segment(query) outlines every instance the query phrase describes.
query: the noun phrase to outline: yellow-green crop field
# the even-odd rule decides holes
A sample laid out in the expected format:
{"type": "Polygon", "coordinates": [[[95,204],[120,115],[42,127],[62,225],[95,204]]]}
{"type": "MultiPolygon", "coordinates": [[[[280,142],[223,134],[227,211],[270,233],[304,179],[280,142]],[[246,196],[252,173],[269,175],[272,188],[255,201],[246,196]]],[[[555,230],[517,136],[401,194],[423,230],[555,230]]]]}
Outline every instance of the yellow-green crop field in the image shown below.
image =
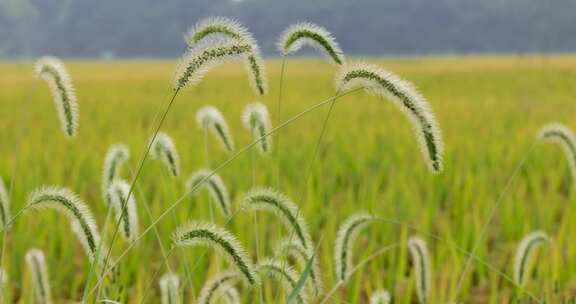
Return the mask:
{"type": "MultiPolygon", "coordinates": [[[[2,288],[5,303],[33,303],[32,281],[34,277],[23,258],[31,247],[44,251],[54,303],[79,302],[86,293],[88,303],[108,298],[124,303],[160,303],[159,278],[170,269],[179,276],[181,302],[194,304],[205,281],[222,271],[234,268],[220,252],[202,247],[172,247],[171,235],[176,228],[192,220],[210,220],[234,233],[254,263],[269,257],[282,258],[276,244],[292,233],[270,212],[241,210],[243,196],[254,186],[271,187],[291,198],[301,209],[316,247],[325,292],[309,299],[309,303],[367,303],[374,290],[387,289],[396,303],[417,303],[414,263],[407,246],[408,238],[419,235],[427,244],[431,263],[430,303],[508,303],[519,299],[525,303],[556,303],[576,297],[576,183],[570,172],[568,158],[559,145],[538,143],[538,130],[547,123],[558,122],[576,130],[576,57],[449,57],[370,60],[414,83],[428,100],[440,126],[445,147],[444,170],[439,175],[429,172],[409,122],[393,103],[358,91],[337,99],[315,161],[310,165],[329,104],[309,112],[272,135],[272,155],[262,156],[251,148],[218,171],[230,193],[235,215],[229,220],[218,212],[206,191],[186,197],[185,182],[192,172],[204,167],[216,168],[230,157],[214,137],[197,127],[196,110],[210,104],[222,111],[238,151],[253,141],[251,134],[242,124],[242,111],[249,102],[260,101],[268,107],[276,127],[281,61],[267,61],[270,93],[263,97],[254,96],[242,65],[224,65],[211,70],[200,84],[179,93],[161,130],[173,138],[181,160],[181,175],[173,178],[160,161],[147,159],[134,189],[141,237],[131,246],[119,236],[111,247],[118,272],[114,279],[90,279],[91,265],[65,216],[52,210],[30,210],[18,213],[26,204],[29,193],[44,185],[63,186],[78,194],[92,211],[103,239],[110,245],[116,222],[107,218],[108,211],[101,192],[103,160],[110,145],[123,142],[130,148],[130,158],[121,171],[121,178],[131,181],[154,129],[156,113],[170,101],[175,61],[65,62],[76,87],[80,117],[77,137],[68,140],[62,133],[49,89],[43,81],[34,79],[32,63],[0,64],[0,175],[11,192],[11,211],[16,215],[12,228],[4,234],[2,267],[9,276],[2,288]],[[350,215],[364,210],[376,219],[360,231],[351,251],[354,266],[362,263],[345,284],[340,284],[328,298],[324,296],[336,285],[334,245],[338,228],[350,215]],[[525,283],[516,284],[513,275],[514,256],[522,238],[536,229],[544,231],[552,241],[541,245],[529,261],[525,283]],[[460,283],[459,278],[475,246],[479,245],[460,283]],[[174,209],[159,218],[175,202],[174,209]]],[[[334,95],[335,68],[321,60],[301,59],[286,62],[281,115],[281,122],[334,95]]],[[[250,289],[241,283],[235,284],[243,303],[284,303],[291,289],[282,287],[274,278],[263,277],[262,289],[250,289]]],[[[304,267],[288,258],[283,264],[293,265],[299,279],[304,267]]]]}

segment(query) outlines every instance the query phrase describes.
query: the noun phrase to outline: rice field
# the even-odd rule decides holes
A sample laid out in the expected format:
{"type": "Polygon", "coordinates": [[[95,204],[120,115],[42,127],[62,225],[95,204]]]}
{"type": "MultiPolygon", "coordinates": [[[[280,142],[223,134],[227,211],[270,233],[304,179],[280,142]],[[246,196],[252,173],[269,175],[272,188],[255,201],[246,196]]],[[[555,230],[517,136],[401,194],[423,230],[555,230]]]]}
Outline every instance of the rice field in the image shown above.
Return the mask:
{"type": "MultiPolygon", "coordinates": [[[[395,303],[418,303],[415,262],[407,242],[412,237],[421,237],[429,252],[430,276],[429,303],[446,303],[456,300],[466,303],[558,303],[576,298],[576,245],[572,239],[576,229],[576,183],[570,172],[568,159],[559,145],[543,144],[536,139],[540,128],[557,121],[576,131],[576,56],[462,57],[394,58],[368,60],[414,83],[429,102],[442,131],[445,150],[443,172],[434,175],[427,167],[409,121],[391,102],[359,91],[337,98],[315,160],[311,161],[330,104],[312,110],[271,136],[271,153],[263,157],[254,146],[217,171],[230,194],[231,220],[224,215],[205,190],[186,196],[186,181],[192,173],[202,168],[215,168],[231,157],[218,140],[197,125],[196,112],[209,104],[219,109],[228,125],[237,152],[252,142],[252,133],[243,125],[242,114],[246,105],[257,100],[267,106],[274,126],[335,95],[334,79],[337,69],[320,59],[290,59],[285,66],[281,118],[277,113],[281,60],[266,60],[270,92],[264,97],[254,96],[242,65],[226,64],[212,69],[201,83],[179,93],[160,131],[171,137],[180,159],[180,174],[174,176],[160,160],[147,159],[133,190],[140,231],[145,233],[131,247],[120,235],[112,245],[111,255],[118,266],[116,276],[97,287],[97,277],[90,278],[91,264],[63,214],[49,210],[29,210],[17,216],[5,239],[3,268],[8,276],[2,288],[6,303],[33,303],[34,275],[26,263],[25,254],[34,247],[44,252],[54,304],[80,302],[85,292],[89,303],[108,298],[123,303],[159,303],[161,298],[160,278],[171,269],[180,279],[178,294],[183,303],[195,302],[204,283],[223,271],[236,269],[220,252],[202,247],[173,247],[172,232],[191,220],[212,221],[235,235],[253,264],[268,258],[281,258],[277,243],[291,234],[274,213],[241,209],[243,198],[255,187],[271,187],[293,200],[308,226],[325,289],[321,295],[308,297],[309,303],[368,303],[372,293],[386,288],[395,303]],[[363,210],[375,218],[359,231],[351,249],[353,266],[371,257],[327,298],[326,294],[338,283],[334,254],[337,230],[348,217],[363,210]],[[515,284],[513,267],[516,250],[525,236],[540,229],[551,239],[537,249],[528,264],[522,288],[515,284]],[[475,245],[477,258],[472,260],[460,283],[460,276],[475,245]],[[155,229],[146,229],[158,218],[155,229]],[[160,217],[174,203],[174,209],[160,217]]],[[[28,195],[45,184],[68,188],[79,195],[93,213],[102,239],[110,241],[115,231],[101,189],[103,162],[110,145],[124,143],[131,153],[119,175],[130,183],[154,130],[156,113],[170,101],[175,61],[140,61],[65,61],[74,82],[80,113],[76,138],[69,139],[62,133],[49,89],[43,81],[34,79],[32,63],[4,63],[0,65],[0,175],[8,186],[14,184],[10,207],[14,215],[27,204],[28,195]]],[[[262,275],[262,288],[252,289],[241,283],[235,285],[242,303],[285,303],[292,289],[262,275]]],[[[298,278],[306,266],[289,258],[282,265],[292,265],[298,278]]]]}

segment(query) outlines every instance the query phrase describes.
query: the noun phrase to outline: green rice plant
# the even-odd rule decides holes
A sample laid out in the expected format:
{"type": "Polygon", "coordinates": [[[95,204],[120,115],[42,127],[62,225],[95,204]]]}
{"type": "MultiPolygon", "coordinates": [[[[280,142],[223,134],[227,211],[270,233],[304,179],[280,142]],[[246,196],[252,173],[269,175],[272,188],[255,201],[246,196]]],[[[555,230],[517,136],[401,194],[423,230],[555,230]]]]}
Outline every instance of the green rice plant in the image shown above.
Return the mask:
{"type": "Polygon", "coordinates": [[[338,44],[331,34],[324,28],[315,24],[309,23],[298,23],[290,26],[282,33],[278,42],[277,47],[284,56],[296,52],[306,45],[309,45],[326,54],[329,60],[333,63],[341,66],[345,61],[343,53],[338,44]]]}
{"type": "Polygon", "coordinates": [[[122,144],[116,144],[111,146],[108,150],[104,161],[102,177],[102,192],[103,198],[107,207],[110,203],[110,198],[108,195],[109,191],[108,190],[110,185],[119,175],[120,170],[123,163],[127,161],[129,157],[129,149],[126,145],[122,144]]]}
{"type": "Polygon", "coordinates": [[[420,94],[412,84],[392,73],[372,64],[362,63],[354,63],[343,66],[336,77],[335,82],[338,90],[348,90],[361,87],[370,93],[382,98],[387,98],[393,101],[408,117],[413,126],[415,133],[423,154],[428,166],[433,172],[438,173],[442,171],[443,145],[441,131],[428,103],[424,96],[420,94]]]}
{"type": "Polygon", "coordinates": [[[271,130],[271,123],[267,107],[263,104],[259,102],[253,102],[246,106],[243,113],[242,120],[244,127],[251,131],[253,139],[258,141],[258,151],[263,155],[271,153],[272,138],[265,135],[271,130]]]}
{"type": "Polygon", "coordinates": [[[431,273],[430,258],[426,244],[423,239],[416,237],[411,237],[408,241],[408,246],[415,272],[415,276],[416,290],[419,303],[424,304],[430,302],[431,284],[431,273]]]}
{"type": "Polygon", "coordinates": [[[291,232],[293,232],[306,251],[310,253],[312,248],[312,241],[308,231],[308,227],[302,215],[298,212],[299,207],[286,196],[272,189],[260,188],[255,188],[247,193],[243,200],[243,205],[246,210],[262,210],[270,212],[278,216],[286,228],[291,232]]]}
{"type": "Polygon", "coordinates": [[[196,193],[194,190],[200,187],[207,189],[214,202],[216,202],[218,207],[224,216],[229,216],[232,212],[232,208],[228,191],[221,177],[210,169],[201,169],[194,172],[189,178],[186,183],[186,193],[196,193]]]}
{"type": "Polygon", "coordinates": [[[205,283],[202,288],[197,302],[199,304],[209,304],[216,303],[218,299],[226,295],[228,291],[233,288],[232,286],[237,283],[240,279],[238,272],[232,271],[226,271],[216,275],[205,283]]]}
{"type": "Polygon", "coordinates": [[[179,290],[179,279],[177,275],[173,273],[166,273],[160,278],[159,283],[160,290],[161,296],[161,304],[177,304],[181,303],[180,299],[179,290]]]}
{"type": "Polygon", "coordinates": [[[322,293],[323,289],[322,275],[321,273],[318,259],[313,256],[294,238],[286,237],[279,242],[276,248],[276,252],[278,257],[292,257],[299,265],[301,269],[305,268],[308,261],[313,258],[312,264],[310,270],[310,282],[314,291],[314,295],[318,295],[322,293]]]}
{"type": "Polygon", "coordinates": [[[71,78],[64,65],[59,59],[52,57],[41,57],[35,64],[35,73],[37,77],[45,80],[48,84],[52,94],[57,110],[62,130],[69,137],[73,137],[76,135],[78,126],[78,109],[77,100],[71,78]]]}
{"type": "MultiPolygon", "coordinates": [[[[260,274],[276,280],[280,282],[286,291],[290,291],[296,287],[298,280],[298,276],[296,272],[290,267],[276,260],[272,259],[266,259],[258,263],[258,270],[260,274]]],[[[298,303],[305,304],[303,303],[308,303],[307,298],[305,293],[299,292],[297,299],[298,303]]]]}
{"type": "Polygon", "coordinates": [[[237,239],[234,235],[225,229],[208,222],[194,221],[177,229],[173,234],[172,238],[175,245],[179,247],[186,246],[205,246],[215,248],[218,252],[226,257],[238,270],[243,280],[247,285],[252,287],[259,285],[259,280],[255,268],[241,243],[237,239]]]}
{"type": "Polygon", "coordinates": [[[570,129],[563,125],[558,123],[552,123],[546,125],[540,129],[538,136],[539,139],[545,142],[556,143],[560,145],[564,149],[566,156],[568,160],[570,171],[575,182],[576,182],[576,136],[570,129]]]}
{"type": "Polygon", "coordinates": [[[196,120],[199,127],[204,130],[210,130],[223,146],[226,151],[230,153],[234,150],[234,143],[227,124],[226,121],[220,111],[216,108],[212,106],[205,106],[198,110],[196,116],[196,120]]]}
{"type": "Polygon", "coordinates": [[[71,223],[71,228],[83,247],[90,261],[94,261],[99,250],[100,238],[95,220],[88,206],[73,192],[65,188],[53,186],[44,186],[32,192],[28,197],[26,209],[33,210],[48,208],[54,209],[68,217],[71,223]]]}
{"type": "Polygon", "coordinates": [[[41,250],[35,249],[30,249],[26,254],[25,259],[30,272],[32,292],[34,296],[34,303],[43,304],[48,304],[52,303],[51,289],[50,284],[50,279],[45,259],[44,254],[41,250]]]}
{"type": "Polygon", "coordinates": [[[10,204],[10,200],[3,180],[1,176],[0,178],[0,218],[1,224],[3,229],[9,229],[10,224],[8,223],[11,219],[10,204]]]}
{"type": "Polygon", "coordinates": [[[174,177],[178,176],[180,171],[180,159],[177,151],[175,145],[170,137],[165,133],[159,132],[156,136],[151,144],[151,151],[150,155],[152,159],[157,159],[161,160],[170,172],[174,177]]]}
{"type": "Polygon", "coordinates": [[[207,45],[213,45],[217,43],[223,43],[231,40],[234,41],[247,43],[252,46],[251,54],[246,57],[245,65],[249,73],[252,86],[258,95],[265,95],[267,91],[267,83],[265,73],[265,67],[257,42],[246,28],[237,21],[224,17],[211,17],[202,20],[192,27],[187,34],[185,39],[191,49],[202,47],[201,42],[203,42],[207,45]],[[218,41],[212,37],[221,38],[222,41],[218,41]]]}
{"type": "Polygon", "coordinates": [[[122,227],[121,232],[126,241],[130,242],[134,241],[138,234],[139,227],[138,222],[138,217],[135,199],[134,196],[127,197],[130,190],[130,186],[125,180],[115,179],[108,189],[111,205],[116,215],[116,220],[120,222],[122,227]]]}
{"type": "Polygon", "coordinates": [[[359,212],[347,218],[340,226],[338,230],[335,242],[334,256],[335,270],[337,279],[344,282],[347,281],[351,273],[350,271],[353,266],[353,245],[361,230],[374,220],[373,216],[365,212],[359,212]]]}
{"type": "Polygon", "coordinates": [[[372,293],[371,297],[370,298],[370,304],[388,304],[391,302],[391,298],[390,293],[386,290],[381,289],[383,290],[378,290],[372,293]]]}
{"type": "Polygon", "coordinates": [[[529,264],[533,257],[537,248],[544,243],[550,241],[550,240],[546,233],[542,231],[534,231],[525,236],[520,243],[516,251],[513,267],[513,276],[514,280],[519,286],[523,286],[526,282],[529,264]]]}

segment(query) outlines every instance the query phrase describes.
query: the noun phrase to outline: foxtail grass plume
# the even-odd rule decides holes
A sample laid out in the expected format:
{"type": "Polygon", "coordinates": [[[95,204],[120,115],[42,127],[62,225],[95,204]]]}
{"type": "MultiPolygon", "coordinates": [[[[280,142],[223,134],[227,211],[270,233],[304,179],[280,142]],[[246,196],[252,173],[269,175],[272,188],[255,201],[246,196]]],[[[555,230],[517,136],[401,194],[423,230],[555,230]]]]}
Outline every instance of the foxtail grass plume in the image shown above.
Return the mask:
{"type": "Polygon", "coordinates": [[[67,136],[72,137],[76,136],[78,125],[78,109],[77,100],[71,78],[63,64],[59,59],[52,57],[41,57],[35,64],[35,72],[37,77],[45,80],[48,84],[52,94],[58,113],[61,126],[63,131],[67,136]]]}
{"type": "Polygon", "coordinates": [[[560,144],[564,150],[567,158],[572,176],[576,183],[576,136],[570,129],[563,125],[558,123],[553,123],[544,126],[541,129],[538,136],[540,140],[547,142],[556,143],[560,144]]]}
{"type": "Polygon", "coordinates": [[[129,150],[127,146],[123,144],[116,144],[111,146],[108,150],[104,161],[102,179],[102,190],[103,198],[107,207],[110,202],[110,198],[108,195],[108,190],[110,185],[119,175],[120,170],[123,163],[127,161],[129,157],[129,150]]]}
{"type": "Polygon", "coordinates": [[[227,291],[231,289],[233,285],[237,283],[241,279],[238,273],[234,271],[225,271],[217,275],[206,282],[201,289],[197,304],[211,304],[216,303],[219,298],[226,295],[227,291]]]}
{"type": "Polygon", "coordinates": [[[257,42],[246,28],[237,21],[224,17],[210,17],[199,22],[190,29],[186,37],[186,41],[191,49],[198,49],[202,41],[210,40],[204,45],[211,45],[234,41],[249,44],[252,48],[250,54],[246,56],[245,63],[250,79],[252,86],[258,95],[265,95],[267,91],[267,85],[265,73],[265,66],[263,62],[257,42]],[[209,40],[214,37],[221,38],[220,41],[216,39],[209,40]]]}
{"type": "Polygon", "coordinates": [[[209,222],[192,222],[177,229],[172,236],[175,246],[205,246],[214,248],[223,255],[237,268],[243,279],[248,286],[255,286],[259,284],[259,280],[256,274],[254,266],[251,261],[244,248],[234,235],[226,230],[209,222]]]}
{"type": "Polygon", "coordinates": [[[335,244],[334,259],[337,280],[345,282],[349,278],[353,264],[353,245],[361,230],[374,220],[373,216],[364,212],[359,212],[346,219],[343,224],[341,224],[337,233],[335,244]]]}
{"type": "Polygon", "coordinates": [[[270,212],[278,216],[284,225],[289,231],[294,233],[296,237],[305,249],[311,254],[312,242],[309,234],[307,225],[298,206],[287,197],[282,194],[271,189],[257,188],[250,191],[244,198],[244,207],[248,210],[262,210],[270,212]]]}
{"type": "Polygon", "coordinates": [[[420,94],[412,84],[392,73],[374,65],[363,63],[356,63],[343,66],[336,77],[335,83],[338,90],[350,90],[358,88],[363,88],[368,92],[382,98],[388,98],[396,104],[409,119],[413,126],[422,152],[428,166],[433,172],[438,173],[442,171],[443,146],[442,141],[441,131],[427,101],[424,96],[420,94]]]}
{"type": "Polygon", "coordinates": [[[389,304],[391,301],[391,297],[389,292],[385,290],[378,290],[373,293],[372,294],[370,298],[370,304],[389,304]]]}
{"type": "Polygon", "coordinates": [[[33,191],[29,196],[26,209],[40,209],[49,208],[54,209],[62,213],[70,219],[72,230],[79,240],[91,261],[94,261],[100,244],[100,236],[93,216],[87,205],[73,192],[65,188],[50,186],[46,186],[33,191]]]}
{"type": "Polygon", "coordinates": [[[161,304],[181,304],[179,293],[179,279],[177,275],[173,273],[166,273],[160,278],[159,283],[160,290],[161,296],[161,304]]]}
{"type": "MultiPolygon", "coordinates": [[[[266,259],[258,263],[258,270],[260,274],[276,280],[282,284],[284,288],[288,293],[295,289],[299,278],[297,274],[291,267],[273,259],[266,259]]],[[[307,298],[304,292],[300,291],[297,297],[297,302],[303,304],[308,303],[307,298]]]]}
{"type": "Polygon", "coordinates": [[[544,243],[550,241],[546,233],[542,231],[535,231],[530,233],[522,239],[520,244],[517,249],[514,261],[514,280],[519,286],[523,286],[527,279],[528,267],[531,260],[534,255],[537,248],[544,243]]]}
{"type": "Polygon", "coordinates": [[[3,180],[1,176],[0,179],[0,216],[1,224],[3,229],[7,229],[9,228],[9,224],[8,224],[11,219],[10,204],[10,199],[3,180]]]}
{"type": "Polygon", "coordinates": [[[431,290],[431,272],[430,259],[426,244],[421,238],[415,237],[411,237],[408,241],[408,246],[410,254],[411,255],[415,271],[415,276],[416,288],[418,299],[421,304],[429,303],[429,299],[431,290]]]}
{"type": "Polygon", "coordinates": [[[324,53],[331,63],[338,65],[342,65],[345,60],[344,55],[334,37],[324,28],[315,24],[309,23],[298,23],[290,26],[282,33],[278,42],[277,47],[281,53],[285,56],[298,51],[304,46],[307,45],[311,46],[319,51],[324,53]]]}
{"type": "Polygon", "coordinates": [[[30,273],[32,290],[34,297],[36,303],[48,304],[52,303],[51,290],[49,276],[44,254],[41,250],[35,249],[30,249],[26,254],[25,259],[30,273]]]}
{"type": "Polygon", "coordinates": [[[225,297],[227,301],[228,304],[239,304],[241,303],[240,296],[237,289],[233,287],[228,287],[225,291],[225,297]]]}
{"type": "Polygon", "coordinates": [[[255,102],[247,105],[243,113],[242,119],[244,127],[251,131],[254,140],[258,140],[258,149],[261,154],[268,154],[271,152],[272,138],[268,134],[271,128],[271,123],[267,107],[263,104],[259,102],[255,102]]]}
{"type": "Polygon", "coordinates": [[[175,177],[179,175],[180,169],[180,161],[178,153],[176,149],[175,145],[170,137],[165,133],[159,132],[152,143],[151,147],[150,156],[154,159],[158,159],[162,161],[169,170],[171,174],[175,177]]]}
{"type": "Polygon", "coordinates": [[[186,182],[186,193],[194,193],[194,190],[200,187],[207,189],[212,199],[217,205],[223,215],[228,216],[232,214],[232,208],[228,191],[221,177],[211,170],[207,169],[200,169],[193,173],[186,182]]]}
{"type": "Polygon", "coordinates": [[[121,233],[127,242],[131,242],[135,240],[138,235],[138,218],[136,204],[133,194],[128,198],[130,186],[126,181],[118,179],[112,183],[108,189],[111,205],[116,215],[116,220],[121,224],[121,233]]]}
{"type": "Polygon", "coordinates": [[[322,277],[318,260],[315,256],[310,254],[301,244],[301,243],[294,238],[286,237],[280,241],[276,248],[276,252],[278,257],[292,257],[296,262],[302,270],[305,269],[306,265],[310,258],[314,258],[310,270],[310,278],[309,282],[311,283],[314,295],[318,295],[322,293],[323,287],[322,277]]]}
{"type": "Polygon", "coordinates": [[[234,143],[227,124],[226,121],[220,111],[216,108],[212,106],[205,106],[197,111],[196,118],[197,123],[200,128],[204,130],[210,130],[213,134],[223,146],[226,151],[230,153],[234,150],[234,143]]]}

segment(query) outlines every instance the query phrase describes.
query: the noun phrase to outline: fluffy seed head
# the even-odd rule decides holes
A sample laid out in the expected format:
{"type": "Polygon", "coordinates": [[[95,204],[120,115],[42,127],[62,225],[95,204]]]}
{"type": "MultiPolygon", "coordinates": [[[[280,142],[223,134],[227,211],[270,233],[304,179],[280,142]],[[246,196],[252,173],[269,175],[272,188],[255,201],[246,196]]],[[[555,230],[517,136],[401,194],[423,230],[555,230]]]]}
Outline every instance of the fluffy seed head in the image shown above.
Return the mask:
{"type": "Polygon", "coordinates": [[[232,287],[230,287],[225,290],[225,296],[227,300],[228,304],[239,304],[241,303],[240,296],[236,288],[232,287]]]}
{"type": "Polygon", "coordinates": [[[565,152],[569,165],[571,173],[575,182],[576,182],[576,136],[570,129],[563,125],[558,123],[552,123],[542,127],[538,135],[539,139],[545,142],[556,143],[561,145],[565,152]]]}
{"type": "Polygon", "coordinates": [[[421,238],[415,237],[411,237],[408,242],[409,251],[412,258],[415,271],[415,280],[419,302],[423,304],[428,303],[431,289],[431,273],[430,260],[426,244],[421,238]]]}
{"type": "Polygon", "coordinates": [[[26,253],[25,258],[28,267],[30,272],[31,280],[31,284],[34,296],[36,303],[41,303],[48,304],[52,303],[51,290],[49,280],[48,271],[44,255],[42,251],[37,249],[31,249],[26,253]]]}
{"type": "Polygon", "coordinates": [[[177,275],[173,273],[166,273],[161,277],[159,281],[159,285],[161,293],[161,304],[180,304],[179,289],[179,279],[177,275]]]}
{"type": "Polygon", "coordinates": [[[521,286],[525,283],[527,275],[527,269],[532,258],[537,248],[542,244],[550,241],[550,240],[546,233],[542,231],[534,231],[525,236],[522,240],[520,244],[517,249],[514,261],[514,279],[517,284],[521,286]]]}
{"type": "Polygon", "coordinates": [[[212,133],[219,141],[227,152],[232,152],[234,149],[234,143],[227,124],[226,121],[220,111],[216,108],[212,106],[206,106],[197,110],[196,119],[197,123],[200,128],[206,130],[210,130],[212,133]]]}
{"type": "Polygon", "coordinates": [[[270,132],[271,126],[270,118],[267,107],[263,104],[259,102],[254,102],[247,105],[243,113],[242,120],[244,127],[251,131],[254,140],[259,140],[258,145],[258,149],[261,154],[268,154],[271,152],[272,138],[266,135],[270,132]]]}
{"type": "Polygon", "coordinates": [[[232,208],[228,191],[221,177],[213,171],[209,169],[200,169],[192,174],[186,183],[186,189],[187,193],[194,193],[199,186],[208,190],[212,199],[217,205],[223,215],[227,216],[231,215],[232,208]]]}
{"type": "Polygon", "coordinates": [[[130,185],[124,180],[117,179],[109,186],[108,195],[111,199],[111,205],[116,215],[116,220],[120,222],[121,226],[121,233],[128,242],[133,242],[138,235],[138,218],[135,199],[133,194],[128,200],[128,196],[130,189],[130,185]]]}
{"type": "Polygon", "coordinates": [[[258,276],[256,275],[254,267],[244,248],[234,235],[226,230],[209,222],[192,222],[177,229],[173,235],[173,240],[176,246],[206,246],[215,248],[218,252],[226,257],[238,270],[245,282],[250,286],[254,286],[259,284],[258,276]]]}
{"type": "Polygon", "coordinates": [[[307,225],[301,212],[299,212],[299,207],[288,198],[282,194],[271,189],[257,188],[250,191],[244,198],[244,207],[248,210],[262,210],[270,212],[278,216],[284,225],[289,231],[293,232],[295,236],[306,250],[311,252],[312,247],[312,243],[307,225]]]}
{"type": "Polygon", "coordinates": [[[428,166],[433,172],[438,173],[442,171],[443,146],[442,141],[441,131],[427,101],[416,89],[412,84],[389,72],[377,66],[364,63],[356,63],[343,66],[336,77],[336,86],[338,90],[349,90],[359,88],[363,88],[368,92],[380,97],[389,99],[395,103],[409,119],[412,124],[424,157],[428,166]]]}
{"type": "Polygon", "coordinates": [[[120,169],[123,163],[127,161],[129,157],[129,150],[127,146],[123,144],[115,144],[110,147],[107,152],[104,162],[102,178],[102,192],[104,201],[107,207],[110,202],[110,198],[108,196],[108,189],[110,185],[119,175],[120,169]]]}
{"type": "Polygon", "coordinates": [[[299,241],[294,238],[286,237],[280,241],[276,248],[276,252],[278,257],[293,257],[303,270],[310,258],[314,258],[311,267],[310,272],[310,276],[311,280],[309,281],[311,284],[313,289],[314,295],[319,295],[322,293],[323,289],[322,275],[321,275],[319,263],[317,255],[310,255],[309,251],[304,248],[299,241]]]}
{"type": "Polygon", "coordinates": [[[353,245],[359,234],[359,232],[371,222],[373,221],[373,216],[365,212],[359,212],[349,217],[340,227],[337,233],[335,244],[335,248],[334,257],[336,274],[338,281],[345,281],[349,278],[353,260],[353,245]]]}
{"type": "MultiPolygon", "coordinates": [[[[273,259],[266,259],[258,263],[258,270],[261,275],[267,276],[280,282],[284,286],[285,290],[290,292],[295,288],[298,281],[298,275],[291,267],[273,259]]],[[[297,297],[298,303],[305,304],[303,303],[308,303],[306,296],[301,290],[300,293],[297,297]]]]}
{"type": "Polygon", "coordinates": [[[332,64],[342,65],[345,61],[343,53],[335,39],[325,28],[311,23],[298,23],[288,27],[281,36],[277,46],[280,52],[285,56],[298,51],[305,45],[310,45],[319,51],[324,53],[332,64]]]}
{"type": "Polygon", "coordinates": [[[35,73],[37,77],[42,79],[47,82],[52,93],[59,117],[61,126],[63,131],[67,136],[72,137],[76,136],[78,125],[78,109],[77,100],[71,78],[63,64],[59,59],[52,57],[41,57],[35,64],[35,73]]]}
{"type": "Polygon", "coordinates": [[[80,241],[91,261],[96,257],[100,242],[100,236],[93,216],[87,205],[73,192],[65,188],[50,186],[45,186],[33,191],[29,196],[26,209],[35,209],[52,208],[62,213],[70,219],[72,230],[80,241]]]}
{"type": "Polygon", "coordinates": [[[207,281],[201,289],[199,298],[197,304],[209,304],[216,303],[217,300],[224,295],[226,295],[228,290],[233,288],[232,286],[237,283],[241,279],[238,273],[234,271],[226,271],[219,274],[207,281]]]}
{"type": "Polygon", "coordinates": [[[4,229],[8,229],[10,225],[6,224],[11,220],[10,203],[9,197],[3,180],[1,176],[0,178],[0,223],[2,228],[4,229]]]}
{"type": "Polygon", "coordinates": [[[173,176],[178,176],[180,171],[180,161],[178,153],[176,149],[175,145],[170,137],[165,133],[159,132],[154,140],[151,144],[150,156],[154,159],[160,159],[165,165],[173,176]]]}
{"type": "Polygon", "coordinates": [[[389,304],[391,300],[391,297],[389,292],[385,290],[377,290],[371,295],[370,300],[370,304],[389,304]]]}

